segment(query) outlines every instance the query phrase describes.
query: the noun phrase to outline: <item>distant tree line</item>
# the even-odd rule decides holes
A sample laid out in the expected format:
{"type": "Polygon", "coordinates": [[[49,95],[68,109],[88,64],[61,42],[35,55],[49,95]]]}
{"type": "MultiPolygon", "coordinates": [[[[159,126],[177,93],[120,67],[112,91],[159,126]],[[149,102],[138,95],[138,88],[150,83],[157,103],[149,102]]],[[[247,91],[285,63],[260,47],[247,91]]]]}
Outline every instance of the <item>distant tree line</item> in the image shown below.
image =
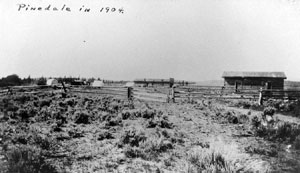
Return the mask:
{"type": "MultiPolygon", "coordinates": [[[[43,77],[37,78],[32,78],[29,76],[26,78],[21,79],[17,74],[11,74],[13,75],[9,75],[0,79],[0,87],[16,86],[20,86],[37,85],[46,85],[47,81],[47,78],[43,77]]],[[[75,82],[73,81],[81,80],[86,81],[90,83],[94,81],[96,79],[94,78],[90,78],[88,79],[76,77],[55,77],[57,78],[49,77],[58,80],[58,82],[63,82],[69,84],[71,84],[75,82]]],[[[98,79],[100,79],[99,77],[98,79]]]]}
{"type": "Polygon", "coordinates": [[[9,75],[6,77],[2,77],[0,80],[0,87],[17,86],[26,86],[35,84],[42,85],[46,84],[46,81],[47,79],[43,77],[39,78],[32,78],[29,76],[26,78],[21,79],[17,74],[11,74],[13,75],[9,75]]]}
{"type": "MultiPolygon", "coordinates": [[[[21,79],[17,74],[11,74],[13,75],[9,75],[6,77],[2,77],[4,78],[0,79],[0,87],[16,86],[20,86],[39,85],[46,85],[47,83],[47,78],[43,77],[37,78],[32,78],[29,76],[26,78],[21,79]]],[[[103,80],[104,83],[111,84],[123,84],[127,82],[125,81],[121,81],[105,80],[98,78],[86,78],[72,77],[68,77],[64,76],[66,77],[48,77],[50,78],[58,80],[59,83],[63,82],[66,84],[70,84],[72,85],[79,81],[83,82],[88,85],[92,83],[96,80],[103,80]]]]}

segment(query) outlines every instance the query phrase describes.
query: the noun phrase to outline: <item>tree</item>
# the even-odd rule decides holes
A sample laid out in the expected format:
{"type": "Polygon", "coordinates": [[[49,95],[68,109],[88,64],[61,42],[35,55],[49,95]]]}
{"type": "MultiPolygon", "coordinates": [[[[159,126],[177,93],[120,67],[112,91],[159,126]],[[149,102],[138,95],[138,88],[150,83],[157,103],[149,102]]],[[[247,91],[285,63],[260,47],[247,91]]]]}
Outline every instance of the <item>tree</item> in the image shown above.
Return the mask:
{"type": "Polygon", "coordinates": [[[38,79],[37,84],[38,85],[46,85],[47,81],[47,79],[43,77],[42,77],[38,79]]]}
{"type": "Polygon", "coordinates": [[[5,86],[13,86],[20,85],[22,84],[22,80],[20,79],[18,75],[14,74],[10,75],[5,78],[1,78],[3,79],[0,81],[0,86],[4,87],[5,86]]]}
{"type": "Polygon", "coordinates": [[[30,85],[33,81],[30,76],[29,74],[28,78],[24,78],[22,81],[22,84],[25,85],[30,85]]]}

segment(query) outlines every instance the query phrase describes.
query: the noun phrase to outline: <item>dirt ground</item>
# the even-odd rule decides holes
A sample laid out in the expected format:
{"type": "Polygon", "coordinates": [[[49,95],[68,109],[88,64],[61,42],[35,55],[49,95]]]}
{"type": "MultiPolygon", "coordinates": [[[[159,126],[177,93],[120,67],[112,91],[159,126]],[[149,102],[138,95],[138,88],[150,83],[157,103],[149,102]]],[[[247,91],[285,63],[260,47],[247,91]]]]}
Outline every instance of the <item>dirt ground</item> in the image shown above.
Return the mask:
{"type": "MultiPolygon", "coordinates": [[[[257,111],[229,106],[215,100],[201,99],[192,102],[182,101],[171,103],[145,102],[141,100],[134,100],[133,104],[123,99],[117,97],[83,94],[68,94],[65,98],[59,93],[39,93],[37,94],[18,94],[0,97],[2,101],[0,116],[1,120],[0,129],[0,166],[1,172],[151,172],[284,172],[300,172],[300,154],[298,146],[300,142],[299,118],[278,114],[273,115],[276,122],[281,122],[293,123],[291,127],[293,136],[286,138],[277,136],[271,140],[267,135],[259,135],[253,125],[253,118],[261,116],[262,111],[257,111]]],[[[271,124],[266,126],[271,128],[271,124]]]]}

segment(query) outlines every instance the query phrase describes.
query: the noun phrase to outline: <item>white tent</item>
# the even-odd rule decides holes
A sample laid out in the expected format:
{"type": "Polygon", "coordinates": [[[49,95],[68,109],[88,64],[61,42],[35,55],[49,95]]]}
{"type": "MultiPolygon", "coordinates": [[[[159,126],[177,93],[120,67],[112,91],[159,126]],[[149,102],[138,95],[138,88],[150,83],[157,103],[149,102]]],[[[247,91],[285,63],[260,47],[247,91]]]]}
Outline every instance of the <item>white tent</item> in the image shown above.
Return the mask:
{"type": "Polygon", "coordinates": [[[133,87],[134,86],[134,82],[127,82],[125,85],[125,87],[133,87]]]}
{"type": "Polygon", "coordinates": [[[51,86],[57,86],[58,85],[58,81],[55,79],[48,79],[46,83],[46,85],[51,86]]]}
{"type": "Polygon", "coordinates": [[[103,81],[96,80],[92,83],[92,87],[103,87],[104,85],[103,81]]]}

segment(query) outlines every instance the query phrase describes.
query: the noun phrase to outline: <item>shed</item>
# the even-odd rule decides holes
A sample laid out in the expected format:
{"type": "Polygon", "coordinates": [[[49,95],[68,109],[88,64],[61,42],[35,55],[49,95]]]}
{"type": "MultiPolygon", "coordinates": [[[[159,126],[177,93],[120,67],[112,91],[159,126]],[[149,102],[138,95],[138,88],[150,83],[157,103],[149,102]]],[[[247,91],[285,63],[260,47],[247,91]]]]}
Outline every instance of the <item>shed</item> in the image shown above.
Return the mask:
{"type": "Polygon", "coordinates": [[[58,84],[58,80],[54,79],[49,79],[46,81],[46,85],[51,86],[57,86],[58,84]]]}
{"type": "Polygon", "coordinates": [[[284,72],[253,72],[233,71],[225,71],[222,76],[223,79],[224,77],[224,87],[227,88],[244,89],[257,89],[261,88],[268,89],[284,89],[284,79],[286,79],[287,78],[284,72]]]}
{"type": "Polygon", "coordinates": [[[149,86],[167,86],[171,87],[174,83],[174,78],[166,79],[148,79],[144,78],[146,79],[136,79],[134,80],[134,84],[138,85],[149,86]]]}
{"type": "Polygon", "coordinates": [[[85,85],[85,82],[82,80],[75,80],[71,82],[71,85],[85,85]]]}

